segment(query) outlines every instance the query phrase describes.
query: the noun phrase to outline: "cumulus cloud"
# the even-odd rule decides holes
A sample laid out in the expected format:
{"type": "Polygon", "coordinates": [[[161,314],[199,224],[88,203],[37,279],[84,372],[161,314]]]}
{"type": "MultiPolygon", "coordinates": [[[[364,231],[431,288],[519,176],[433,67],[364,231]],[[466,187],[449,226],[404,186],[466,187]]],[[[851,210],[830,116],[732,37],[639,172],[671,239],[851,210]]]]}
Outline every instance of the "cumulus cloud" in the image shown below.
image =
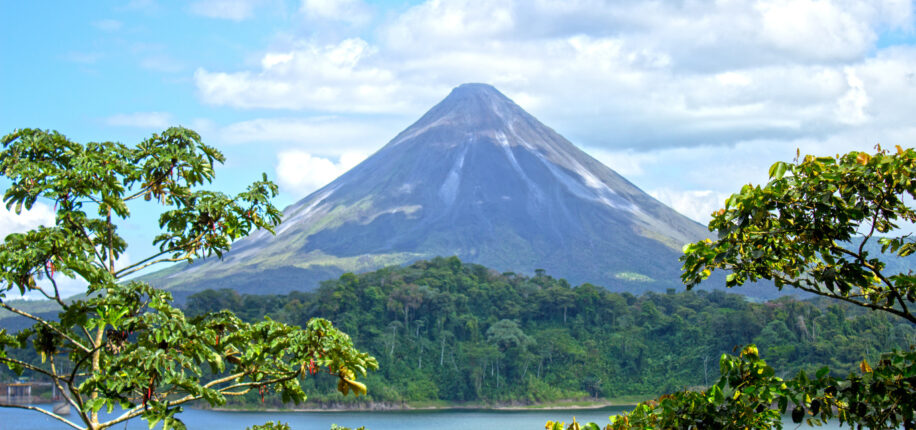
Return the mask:
{"type": "Polygon", "coordinates": [[[327,111],[383,112],[402,109],[405,104],[398,99],[403,94],[409,93],[409,89],[402,87],[391,71],[373,64],[372,58],[377,50],[359,37],[344,40],[336,44],[318,45],[306,42],[288,51],[267,53],[262,57],[260,70],[256,72],[211,72],[201,68],[195,72],[194,77],[200,96],[206,103],[246,108],[316,109],[327,111]]]}
{"type": "MultiPolygon", "coordinates": [[[[730,144],[741,139],[778,139],[822,138],[844,127],[872,125],[898,113],[874,108],[896,97],[885,86],[907,93],[911,85],[902,76],[885,80],[870,74],[871,69],[911,70],[913,52],[875,51],[878,32],[910,25],[899,15],[913,16],[912,5],[904,2],[767,0],[754,2],[608,3],[586,0],[559,3],[518,1],[482,3],[469,0],[429,0],[410,8],[382,24],[373,43],[356,36],[328,44],[309,39],[263,53],[258,68],[232,72],[197,69],[195,80],[201,100],[212,105],[348,113],[421,112],[459,83],[476,81],[492,83],[544,120],[575,130],[580,143],[596,147],[639,148],[730,144]]],[[[364,4],[354,1],[305,0],[301,8],[314,16],[335,17],[364,4]]]]}
{"type": "MultiPolygon", "coordinates": [[[[426,0],[376,21],[371,38],[358,31],[329,31],[275,44],[256,56],[260,61],[239,71],[198,69],[194,76],[199,98],[208,104],[246,109],[272,109],[334,116],[334,120],[283,117],[245,121],[222,127],[226,143],[289,142],[310,157],[306,162],[326,167],[344,152],[356,149],[369,153],[408,124],[379,125],[393,118],[415,118],[463,82],[489,82],[538,118],[646,190],[700,219],[714,201],[739,189],[743,183],[765,181],[768,166],[777,160],[791,160],[795,153],[831,154],[853,150],[871,150],[874,144],[911,146],[916,136],[910,113],[916,111],[916,46],[888,46],[881,34],[913,31],[914,3],[906,1],[826,0],[768,0],[716,2],[606,2],[597,0],[480,2],[471,0],[426,0]],[[684,203],[691,198],[699,201],[693,208],[684,203]],[[360,125],[367,117],[379,122],[360,125]]],[[[360,1],[303,0],[301,10],[309,19],[333,22],[366,6],[360,1]]],[[[306,180],[291,178],[288,187],[306,180]]]]}
{"type": "MultiPolygon", "coordinates": [[[[399,121],[372,119],[356,119],[332,116],[300,118],[293,117],[260,118],[233,123],[217,129],[214,134],[218,141],[225,144],[268,143],[278,143],[286,145],[295,145],[296,149],[313,152],[337,152],[356,151],[367,152],[377,148],[395,136],[406,125],[399,121]]],[[[213,129],[213,124],[203,124],[208,129],[213,129]]]]}
{"type": "Polygon", "coordinates": [[[211,18],[232,20],[233,21],[242,21],[252,17],[254,10],[261,1],[259,0],[197,0],[190,4],[189,8],[190,12],[194,14],[211,18]]]}
{"type": "Polygon", "coordinates": [[[298,150],[280,152],[279,156],[276,171],[281,189],[286,193],[302,197],[332,181],[364,160],[368,154],[356,152],[347,152],[342,154],[336,162],[298,150]]]}
{"type": "Polygon", "coordinates": [[[667,188],[663,188],[649,191],[650,195],[682,214],[702,224],[707,224],[711,218],[711,214],[724,206],[724,201],[730,194],[717,192],[710,190],[679,190],[667,188]]]}
{"type": "Polygon", "coordinates": [[[112,126],[144,128],[153,129],[160,129],[168,127],[172,121],[172,115],[162,112],[138,112],[134,113],[116,114],[105,119],[105,123],[112,126]]]}
{"type": "Polygon", "coordinates": [[[8,235],[14,233],[22,233],[31,230],[40,226],[52,226],[55,222],[55,213],[51,207],[43,203],[37,202],[32,206],[31,210],[24,210],[18,214],[13,211],[7,210],[4,206],[0,206],[0,238],[4,238],[8,235]]]}
{"type": "Polygon", "coordinates": [[[361,25],[367,23],[371,18],[371,14],[367,5],[362,0],[303,0],[301,4],[301,10],[309,19],[316,20],[325,20],[346,22],[355,25],[361,25]]]}

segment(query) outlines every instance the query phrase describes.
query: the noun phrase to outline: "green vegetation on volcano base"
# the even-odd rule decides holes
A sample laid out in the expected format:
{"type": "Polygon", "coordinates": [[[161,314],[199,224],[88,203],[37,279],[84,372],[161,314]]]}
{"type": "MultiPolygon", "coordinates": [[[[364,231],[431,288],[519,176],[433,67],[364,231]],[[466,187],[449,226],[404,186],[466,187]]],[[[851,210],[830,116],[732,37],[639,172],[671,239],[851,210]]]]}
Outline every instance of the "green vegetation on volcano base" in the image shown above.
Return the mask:
{"type": "MultiPolygon", "coordinates": [[[[755,342],[770,364],[788,377],[802,370],[813,372],[827,364],[839,376],[853,370],[864,357],[874,361],[879,352],[916,342],[916,328],[908,322],[857,307],[818,299],[801,301],[790,296],[763,303],[751,303],[741,296],[718,291],[618,294],[588,283],[574,287],[541,271],[534,277],[499,272],[452,257],[419,262],[406,267],[391,267],[359,275],[347,274],[323,284],[316,292],[294,292],[287,295],[242,295],[230,290],[209,290],[190,296],[185,309],[191,314],[227,308],[248,321],[267,317],[287,323],[302,324],[312,317],[325,317],[351,335],[356,345],[379,359],[380,369],[366,377],[370,395],[356,399],[333,393],[333,381],[308,389],[310,401],[342,405],[352,402],[399,403],[403,402],[476,403],[540,403],[572,398],[641,398],[713,383],[719,375],[719,356],[737,346],[755,342]]],[[[260,398],[250,397],[240,402],[261,405],[260,398]]],[[[266,403],[275,407],[280,402],[267,396],[266,403]]]]}

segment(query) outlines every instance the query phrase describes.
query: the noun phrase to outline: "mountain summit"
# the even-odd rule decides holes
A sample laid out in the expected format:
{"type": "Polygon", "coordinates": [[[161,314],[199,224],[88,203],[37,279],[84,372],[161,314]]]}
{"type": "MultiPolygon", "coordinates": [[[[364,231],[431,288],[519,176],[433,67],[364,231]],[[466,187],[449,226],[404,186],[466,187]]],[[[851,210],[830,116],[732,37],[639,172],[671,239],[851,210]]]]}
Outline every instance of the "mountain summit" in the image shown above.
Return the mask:
{"type": "Polygon", "coordinates": [[[248,293],[276,293],[315,288],[319,282],[349,271],[360,272],[437,256],[452,256],[504,271],[532,274],[537,268],[575,284],[589,282],[620,291],[662,290],[680,285],[678,255],[683,244],[707,237],[707,229],[659,202],[551,130],[489,84],[463,84],[368,159],[324,187],[285,209],[275,236],[262,231],[236,243],[222,261],[211,259],[152,275],[153,284],[169,287],[180,296],[204,288],[231,288],[248,293]]]}

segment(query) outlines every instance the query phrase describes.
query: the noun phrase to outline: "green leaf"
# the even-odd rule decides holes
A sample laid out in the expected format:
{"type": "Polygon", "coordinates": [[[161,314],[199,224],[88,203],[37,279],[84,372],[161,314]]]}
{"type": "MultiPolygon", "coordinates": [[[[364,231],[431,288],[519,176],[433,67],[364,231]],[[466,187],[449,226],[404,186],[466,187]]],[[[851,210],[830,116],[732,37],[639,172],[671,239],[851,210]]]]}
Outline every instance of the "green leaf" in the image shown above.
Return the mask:
{"type": "Polygon", "coordinates": [[[772,179],[781,179],[784,175],[788,167],[787,163],[779,161],[773,164],[769,170],[769,177],[772,179]]]}

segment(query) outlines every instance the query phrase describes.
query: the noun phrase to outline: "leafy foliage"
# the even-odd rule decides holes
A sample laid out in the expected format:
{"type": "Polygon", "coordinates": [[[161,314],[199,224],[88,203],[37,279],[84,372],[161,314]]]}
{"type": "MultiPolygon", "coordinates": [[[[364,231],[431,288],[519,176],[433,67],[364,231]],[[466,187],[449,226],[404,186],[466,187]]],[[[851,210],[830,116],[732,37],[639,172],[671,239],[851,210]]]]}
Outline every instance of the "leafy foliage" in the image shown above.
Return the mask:
{"type": "MultiPolygon", "coordinates": [[[[725,279],[729,287],[739,286],[748,280],[772,279],[779,288],[787,285],[812,293],[892,314],[914,323],[916,318],[909,308],[916,299],[913,271],[886,274],[888,257],[908,257],[916,248],[908,233],[896,235],[900,220],[914,222],[916,214],[906,202],[916,196],[916,150],[897,147],[895,155],[879,149],[876,154],[854,152],[833,158],[808,156],[796,164],[777,162],[770,170],[770,182],[764,187],[747,185],[726,201],[726,207],[713,214],[709,228],[718,232],[718,239],[685,245],[683,282],[691,289],[719,268],[733,271],[725,279]],[[866,244],[878,234],[886,236],[879,238],[883,260],[870,254],[866,244]]],[[[780,417],[792,403],[792,422],[818,425],[831,417],[854,426],[878,429],[915,428],[916,352],[910,351],[885,353],[874,368],[865,360],[845,380],[834,379],[825,365],[812,377],[803,372],[785,382],[758,358],[756,346],[747,346],[739,357],[723,356],[720,382],[704,392],[681,392],[661,397],[658,401],[640,404],[631,413],[612,418],[606,429],[685,428],[782,428],[780,417]]]]}
{"type": "Polygon", "coordinates": [[[861,152],[852,152],[835,158],[807,156],[796,164],[778,162],[770,169],[771,181],[763,187],[747,185],[726,200],[724,208],[714,214],[708,228],[718,232],[718,240],[693,243],[685,246],[683,282],[690,288],[707,278],[712,270],[723,269],[732,271],[727,278],[727,286],[738,286],[749,280],[772,279],[779,288],[787,285],[812,293],[895,314],[916,323],[916,317],[908,309],[916,300],[916,277],[911,273],[885,273],[886,262],[869,252],[866,246],[871,240],[880,240],[882,253],[903,257],[912,254],[916,247],[909,234],[892,235],[900,222],[916,222],[916,214],[906,201],[916,196],[916,150],[897,148],[895,155],[880,151],[873,155],[861,152]]]}
{"type": "Polygon", "coordinates": [[[157,263],[185,261],[224,253],[235,240],[258,228],[269,230],[279,222],[280,213],[270,202],[278,188],[265,177],[234,197],[196,188],[213,180],[213,163],[224,161],[219,151],[202,143],[194,131],[172,127],[132,147],[110,142],[79,144],[58,133],[27,129],[17,130],[3,138],[0,172],[13,183],[3,196],[7,206],[17,212],[30,208],[40,199],[52,201],[56,210],[55,225],[8,236],[0,247],[0,307],[34,321],[34,326],[14,334],[0,329],[0,361],[18,374],[25,371],[51,381],[77,411],[82,425],[33,406],[4,404],[0,407],[20,407],[44,413],[75,428],[102,429],[139,416],[153,424],[163,421],[165,428],[184,428],[177,416],[185,403],[201,399],[215,405],[224,403],[227,396],[239,396],[255,390],[262,394],[272,389],[285,401],[302,401],[306,397],[299,380],[322,369],[338,377],[340,391],[365,394],[367,388],[355,378],[378,366],[373,358],[356,350],[348,336],[323,319],[307,321],[304,329],[273,321],[245,322],[229,312],[206,313],[190,318],[171,304],[171,295],[141,282],[128,281],[124,278],[157,263]],[[119,234],[117,221],[129,218],[131,201],[142,200],[161,207],[157,254],[120,268],[117,260],[127,250],[127,243],[119,234]],[[59,306],[56,320],[32,315],[4,301],[8,294],[39,293],[59,306]],[[63,300],[57,283],[61,276],[83,279],[88,285],[86,294],[74,300],[63,300]],[[98,412],[104,407],[110,412],[120,406],[122,414],[103,422],[98,412]],[[38,358],[23,352],[30,349],[37,353],[38,358]]]}
{"type": "MultiPolygon", "coordinates": [[[[827,365],[842,373],[854,370],[862,359],[879,360],[878,351],[894,345],[903,347],[916,338],[916,330],[911,324],[849,305],[822,300],[802,301],[788,297],[765,303],[752,303],[737,295],[702,290],[667,294],[646,293],[640,296],[613,293],[589,284],[573,287],[544,273],[531,277],[494,271],[449,257],[357,275],[347,274],[311,293],[298,292],[283,296],[243,295],[227,290],[202,292],[190,297],[184,310],[191,315],[227,308],[250,322],[266,316],[295,325],[314,317],[327,318],[346,331],[380,361],[382,370],[369,375],[367,383],[374,388],[369,396],[346,399],[335,393],[335,385],[317,381],[309,400],[330,405],[359,401],[390,403],[434,401],[496,403],[552,402],[570,398],[648,398],[690,387],[704,387],[716,383],[718,358],[738,345],[756,342],[782,378],[800,371],[813,372],[827,365]]],[[[258,396],[229,401],[260,403],[258,396]]]]}
{"type": "Polygon", "coordinates": [[[247,428],[246,430],[291,430],[291,427],[286,423],[269,421],[262,425],[255,425],[247,428]]]}

